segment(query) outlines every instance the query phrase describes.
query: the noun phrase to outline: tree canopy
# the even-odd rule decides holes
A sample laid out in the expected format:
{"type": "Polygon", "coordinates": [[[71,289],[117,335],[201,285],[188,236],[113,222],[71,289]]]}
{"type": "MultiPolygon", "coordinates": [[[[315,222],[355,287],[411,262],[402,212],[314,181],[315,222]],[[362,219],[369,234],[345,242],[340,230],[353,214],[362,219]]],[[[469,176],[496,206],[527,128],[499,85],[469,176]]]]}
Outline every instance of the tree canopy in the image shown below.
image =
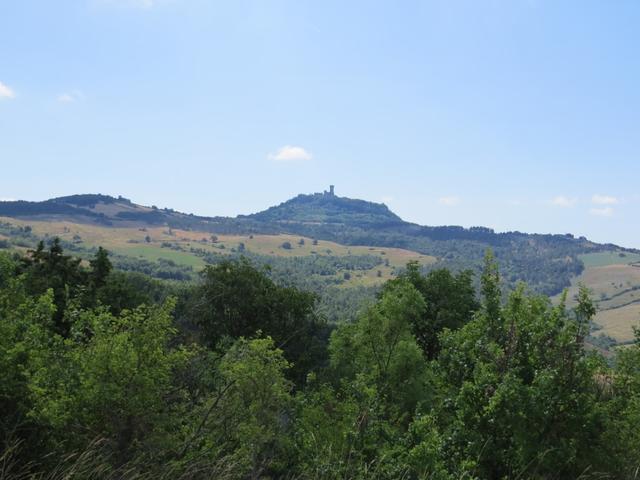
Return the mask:
{"type": "Polygon", "coordinates": [[[494,258],[488,254],[477,293],[470,273],[439,270],[424,274],[414,264],[384,286],[375,302],[330,332],[317,312],[315,295],[276,282],[247,260],[231,260],[206,268],[197,283],[179,286],[113,269],[107,251],[100,249],[89,263],[66,255],[57,241],[20,257],[0,252],[0,475],[2,479],[57,478],[332,479],[505,479],[634,478],[640,465],[640,332],[635,344],[620,350],[612,363],[584,345],[595,309],[586,290],[581,289],[574,309],[529,291],[523,283],[506,294],[494,258]]]}

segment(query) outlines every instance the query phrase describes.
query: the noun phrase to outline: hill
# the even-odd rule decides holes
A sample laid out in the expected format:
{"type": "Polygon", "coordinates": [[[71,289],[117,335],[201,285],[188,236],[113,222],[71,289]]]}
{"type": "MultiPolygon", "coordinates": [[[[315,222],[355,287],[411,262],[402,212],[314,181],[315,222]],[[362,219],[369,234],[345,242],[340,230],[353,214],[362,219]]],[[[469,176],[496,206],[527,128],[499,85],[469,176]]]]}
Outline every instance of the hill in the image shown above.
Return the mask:
{"type": "MultiPolygon", "coordinates": [[[[179,280],[191,279],[202,266],[230,256],[248,256],[258,263],[270,265],[274,276],[326,295],[328,287],[332,297],[346,296],[345,287],[370,289],[396,275],[409,259],[420,262],[425,270],[441,267],[479,271],[486,248],[493,249],[500,264],[505,285],[509,287],[523,280],[535,291],[549,295],[556,295],[581,281],[592,287],[603,310],[599,316],[607,326],[600,331],[603,345],[629,341],[633,320],[640,315],[640,274],[638,251],[609,244],[599,244],[569,234],[547,235],[512,232],[499,233],[484,227],[465,228],[457,226],[423,226],[404,221],[385,205],[338,196],[332,191],[296,197],[258,213],[233,217],[206,217],[137,204],[126,198],[95,194],[75,195],[38,202],[20,201],[0,202],[0,248],[30,248],[37,240],[59,236],[67,248],[87,257],[99,244],[111,250],[120,268],[142,271],[161,278],[179,280]]],[[[369,291],[361,295],[370,299],[373,294],[369,291]]]]}
{"type": "Polygon", "coordinates": [[[56,198],[41,202],[0,202],[0,216],[30,221],[58,222],[63,221],[115,228],[132,228],[165,227],[195,232],[205,235],[290,235],[333,242],[339,245],[398,248],[437,258],[437,265],[457,269],[467,268],[478,269],[486,248],[492,248],[501,264],[503,274],[507,283],[526,282],[536,291],[552,295],[571,285],[571,279],[583,273],[584,267],[579,255],[603,252],[636,252],[613,245],[603,245],[569,235],[541,235],[516,232],[497,233],[490,229],[481,227],[467,228],[456,226],[422,226],[404,221],[385,205],[337,196],[332,192],[307,195],[300,195],[281,204],[251,215],[232,217],[206,217],[136,204],[125,198],[91,194],[56,198]]]}
{"type": "Polygon", "coordinates": [[[358,226],[364,228],[378,228],[392,226],[399,226],[404,223],[401,218],[389,210],[386,205],[360,200],[337,196],[331,193],[318,193],[310,195],[301,195],[261,212],[238,218],[245,218],[259,222],[287,224],[291,223],[344,225],[354,227],[358,226]]]}

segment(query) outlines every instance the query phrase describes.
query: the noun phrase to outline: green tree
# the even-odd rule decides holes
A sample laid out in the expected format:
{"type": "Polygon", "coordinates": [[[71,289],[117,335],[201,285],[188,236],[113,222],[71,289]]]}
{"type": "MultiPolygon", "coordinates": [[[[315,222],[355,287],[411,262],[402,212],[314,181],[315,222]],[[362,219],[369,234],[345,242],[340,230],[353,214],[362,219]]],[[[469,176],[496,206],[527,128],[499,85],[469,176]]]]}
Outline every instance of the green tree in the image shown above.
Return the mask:
{"type": "Polygon", "coordinates": [[[71,300],[79,296],[87,284],[87,273],[80,267],[81,260],[64,254],[59,238],[55,238],[48,249],[45,249],[44,242],[40,242],[35,250],[30,250],[27,256],[22,258],[22,269],[25,274],[25,283],[28,293],[35,295],[42,295],[49,289],[53,290],[54,303],[56,307],[54,318],[54,328],[55,332],[64,336],[68,336],[71,326],[69,319],[65,315],[67,306],[71,300]]]}
{"type": "Polygon", "coordinates": [[[325,324],[316,314],[314,308],[316,297],[311,293],[300,291],[295,288],[278,286],[268,277],[265,271],[256,269],[245,258],[237,261],[224,261],[217,265],[206,267],[201,285],[193,292],[190,315],[201,330],[204,342],[211,347],[215,347],[226,337],[236,338],[253,336],[259,331],[273,338],[276,346],[284,351],[285,356],[293,365],[289,371],[290,377],[298,384],[302,384],[308,372],[322,363],[324,356],[324,339],[327,335],[325,324]]]}
{"type": "Polygon", "coordinates": [[[140,307],[116,317],[104,311],[83,312],[77,322],[73,339],[57,340],[53,347],[31,362],[30,387],[35,406],[32,415],[40,422],[51,427],[60,449],[81,448],[89,444],[97,437],[103,439],[119,464],[132,458],[136,450],[154,448],[170,420],[173,372],[188,360],[187,350],[169,346],[175,331],[172,325],[171,312],[174,303],[170,301],[158,307],[140,307]]]}
{"type": "Polygon", "coordinates": [[[41,296],[32,296],[28,294],[24,284],[24,277],[17,275],[19,265],[7,255],[0,253],[0,413],[0,457],[3,451],[21,443],[28,445],[28,449],[23,448],[17,460],[25,465],[38,460],[47,453],[46,429],[32,417],[33,404],[30,388],[30,365],[34,357],[38,357],[49,347],[54,323],[53,317],[56,310],[54,303],[53,293],[50,289],[41,296]]]}
{"type": "Polygon", "coordinates": [[[408,262],[406,270],[398,278],[386,283],[385,289],[391,288],[397,282],[409,281],[420,293],[425,301],[426,307],[423,315],[416,319],[412,325],[412,330],[427,359],[434,359],[439,351],[439,343],[438,336],[445,328],[453,330],[460,328],[472,318],[474,313],[479,307],[473,285],[473,275],[471,271],[466,270],[454,275],[447,269],[432,270],[425,276],[421,274],[419,262],[408,262]]]}
{"type": "Polygon", "coordinates": [[[606,426],[603,463],[619,478],[632,478],[636,477],[640,467],[640,432],[638,428],[640,421],[640,329],[635,329],[635,343],[627,348],[621,349],[617,352],[616,366],[613,374],[602,374],[597,377],[598,382],[606,393],[607,400],[606,411],[609,420],[606,426]]]}
{"type": "Polygon", "coordinates": [[[285,378],[285,373],[290,367],[281,350],[276,348],[272,339],[267,337],[253,340],[239,339],[225,354],[220,364],[220,373],[224,383],[231,386],[220,403],[218,417],[224,422],[220,432],[222,441],[228,444],[247,478],[260,478],[284,470],[286,465],[281,463],[282,459],[287,458],[290,445],[289,418],[292,407],[290,394],[293,384],[285,378]]]}
{"type": "MultiPolygon", "coordinates": [[[[424,299],[409,281],[395,281],[386,289],[377,303],[361,314],[356,323],[340,326],[332,335],[330,345],[330,364],[334,385],[312,383],[307,391],[299,396],[300,404],[296,443],[298,448],[300,466],[309,478],[408,478],[412,471],[404,446],[415,411],[430,409],[433,398],[433,379],[426,360],[411,331],[412,323],[425,312],[424,299]]],[[[413,465],[421,464],[416,453],[413,465]]],[[[425,463],[424,470],[431,470],[425,463]]]]}
{"type": "Polygon", "coordinates": [[[331,366],[339,378],[352,381],[359,375],[364,376],[374,386],[386,407],[388,417],[399,422],[406,422],[409,416],[413,414],[419,403],[429,401],[428,371],[426,362],[412,332],[412,326],[424,313],[426,306],[423,298],[410,282],[404,281],[395,283],[386,289],[381,299],[361,316],[356,324],[342,326],[332,334],[331,341],[329,346],[331,366]]]}
{"type": "Polygon", "coordinates": [[[502,295],[500,286],[501,282],[498,264],[495,258],[493,251],[489,249],[486,252],[484,260],[484,267],[481,278],[481,290],[483,301],[483,308],[485,312],[485,317],[488,321],[489,334],[493,336],[498,335],[500,326],[501,304],[502,295]]]}
{"type": "Polygon", "coordinates": [[[111,272],[113,267],[111,262],[109,259],[109,252],[102,247],[99,247],[94,257],[90,262],[91,271],[89,277],[91,288],[95,291],[105,285],[108,277],[111,272]]]}
{"type": "Polygon", "coordinates": [[[443,424],[443,435],[449,439],[447,448],[451,453],[451,465],[468,465],[473,473],[482,478],[501,478],[523,476],[577,478],[585,468],[593,467],[598,447],[598,439],[602,426],[597,407],[598,390],[594,380],[596,373],[603,365],[598,357],[585,355],[582,332],[585,315],[594,312],[588,296],[584,295],[572,315],[567,312],[564,303],[554,307],[547,298],[526,295],[523,285],[513,292],[504,307],[498,299],[500,291],[497,270],[489,255],[483,281],[483,306],[472,321],[456,331],[445,330],[441,336],[442,348],[438,364],[447,393],[439,417],[443,424]]]}

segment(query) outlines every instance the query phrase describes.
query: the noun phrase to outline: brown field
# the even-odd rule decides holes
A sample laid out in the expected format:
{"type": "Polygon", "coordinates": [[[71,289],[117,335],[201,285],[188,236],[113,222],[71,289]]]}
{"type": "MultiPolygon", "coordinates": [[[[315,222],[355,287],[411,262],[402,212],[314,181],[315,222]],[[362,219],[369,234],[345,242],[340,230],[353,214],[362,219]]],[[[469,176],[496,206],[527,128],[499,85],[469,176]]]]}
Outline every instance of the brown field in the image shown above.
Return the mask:
{"type": "Polygon", "coordinates": [[[634,287],[640,287],[640,267],[628,263],[635,260],[635,256],[620,257],[616,255],[596,254],[600,256],[590,259],[593,266],[587,266],[582,274],[572,280],[572,285],[568,290],[568,307],[574,306],[579,284],[583,284],[589,288],[599,310],[594,321],[603,328],[594,333],[595,336],[602,335],[607,335],[622,343],[634,340],[633,326],[640,326],[640,289],[634,291],[634,287]]]}
{"type": "Polygon", "coordinates": [[[409,261],[414,260],[426,265],[437,261],[434,257],[407,250],[396,248],[357,246],[347,246],[332,242],[320,240],[314,246],[311,238],[289,235],[217,235],[217,241],[213,244],[210,232],[188,231],[163,227],[107,227],[90,224],[82,224],[66,221],[27,221],[0,217],[0,221],[6,222],[19,226],[31,225],[34,233],[40,236],[57,236],[67,241],[76,243],[84,247],[101,246],[118,254],[147,259],[152,261],[162,258],[193,267],[197,270],[206,265],[202,258],[189,252],[192,247],[220,254],[230,254],[243,242],[247,251],[268,256],[290,257],[316,255],[322,256],[373,255],[389,260],[389,267],[383,264],[368,271],[352,272],[351,280],[344,282],[345,286],[379,284],[391,278],[394,268],[404,266],[409,261]],[[161,247],[164,242],[178,245],[187,251],[179,251],[161,247]],[[284,242],[290,242],[292,249],[281,248],[284,242]],[[298,244],[302,237],[304,245],[298,244]],[[382,276],[376,275],[379,269],[382,276]],[[146,241],[147,235],[151,241],[146,241]]]}
{"type": "Polygon", "coordinates": [[[640,267],[624,264],[617,264],[597,267],[590,267],[586,268],[583,274],[573,279],[572,285],[569,289],[568,304],[572,305],[580,283],[584,284],[592,291],[593,297],[596,301],[624,292],[635,286],[640,285],[640,267]]]}
{"type": "Polygon", "coordinates": [[[640,303],[640,289],[628,289],[623,291],[615,296],[604,300],[598,300],[598,307],[602,310],[608,310],[623,307],[630,304],[635,303],[640,303]]]}
{"type": "Polygon", "coordinates": [[[603,328],[594,335],[604,334],[609,336],[620,342],[628,342],[634,339],[633,327],[640,327],[640,304],[635,304],[611,310],[601,311],[596,315],[595,322],[603,328]]]}

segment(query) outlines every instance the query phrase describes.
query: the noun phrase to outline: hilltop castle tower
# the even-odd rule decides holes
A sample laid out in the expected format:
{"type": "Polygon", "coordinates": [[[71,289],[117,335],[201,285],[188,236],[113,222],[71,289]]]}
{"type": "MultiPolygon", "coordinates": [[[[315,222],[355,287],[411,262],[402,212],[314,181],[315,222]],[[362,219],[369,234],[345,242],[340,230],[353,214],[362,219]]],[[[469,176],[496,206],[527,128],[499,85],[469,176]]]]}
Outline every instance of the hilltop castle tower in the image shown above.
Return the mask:
{"type": "Polygon", "coordinates": [[[324,190],[323,194],[326,196],[335,196],[335,189],[334,185],[330,185],[330,187],[329,191],[325,190],[324,190]]]}

